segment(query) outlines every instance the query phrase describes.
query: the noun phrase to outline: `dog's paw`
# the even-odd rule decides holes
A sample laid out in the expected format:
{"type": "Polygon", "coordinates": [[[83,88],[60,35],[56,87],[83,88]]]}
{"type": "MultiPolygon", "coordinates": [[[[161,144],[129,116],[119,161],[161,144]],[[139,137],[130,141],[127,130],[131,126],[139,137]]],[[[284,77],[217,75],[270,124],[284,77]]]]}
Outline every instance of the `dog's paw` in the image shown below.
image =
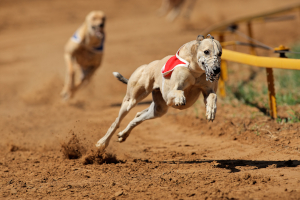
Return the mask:
{"type": "Polygon", "coordinates": [[[176,106],[186,105],[186,100],[185,96],[180,96],[182,97],[177,97],[174,99],[175,105],[176,106]]]}
{"type": "Polygon", "coordinates": [[[184,91],[178,90],[172,90],[172,92],[171,90],[167,96],[167,105],[170,106],[179,106],[186,105],[186,99],[184,95],[184,91]]]}
{"type": "Polygon", "coordinates": [[[215,118],[216,110],[216,106],[206,106],[206,119],[210,121],[211,120],[212,122],[215,118]]]}
{"type": "Polygon", "coordinates": [[[122,131],[123,132],[120,132],[117,134],[118,138],[118,142],[120,142],[120,143],[125,141],[128,136],[128,134],[126,134],[122,131]]]}
{"type": "Polygon", "coordinates": [[[211,120],[212,122],[215,118],[217,108],[216,103],[216,98],[209,98],[207,99],[206,110],[206,118],[209,122],[211,120]]]}
{"type": "Polygon", "coordinates": [[[100,149],[104,150],[107,146],[106,141],[105,141],[101,139],[96,143],[96,145],[95,146],[100,149]]]}
{"type": "Polygon", "coordinates": [[[186,99],[183,93],[180,93],[182,94],[178,94],[174,99],[174,102],[175,106],[187,105],[186,104],[186,99]]]}
{"type": "Polygon", "coordinates": [[[60,97],[61,96],[63,100],[69,100],[72,96],[72,95],[71,91],[64,90],[60,93],[60,97]]]}

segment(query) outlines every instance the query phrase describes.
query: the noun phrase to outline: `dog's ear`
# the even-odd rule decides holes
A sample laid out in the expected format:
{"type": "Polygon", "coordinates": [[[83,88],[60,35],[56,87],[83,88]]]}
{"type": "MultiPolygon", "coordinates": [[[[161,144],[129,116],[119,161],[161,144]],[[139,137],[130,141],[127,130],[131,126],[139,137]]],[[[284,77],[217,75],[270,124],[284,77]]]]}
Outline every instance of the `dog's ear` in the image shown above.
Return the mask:
{"type": "Polygon", "coordinates": [[[196,40],[198,41],[202,41],[204,38],[204,36],[202,35],[198,35],[196,40]]]}
{"type": "Polygon", "coordinates": [[[206,38],[214,39],[214,37],[212,35],[208,34],[206,38]]]}
{"type": "Polygon", "coordinates": [[[197,53],[197,48],[198,50],[199,43],[195,43],[197,44],[193,44],[191,48],[191,54],[193,55],[197,53]]]}

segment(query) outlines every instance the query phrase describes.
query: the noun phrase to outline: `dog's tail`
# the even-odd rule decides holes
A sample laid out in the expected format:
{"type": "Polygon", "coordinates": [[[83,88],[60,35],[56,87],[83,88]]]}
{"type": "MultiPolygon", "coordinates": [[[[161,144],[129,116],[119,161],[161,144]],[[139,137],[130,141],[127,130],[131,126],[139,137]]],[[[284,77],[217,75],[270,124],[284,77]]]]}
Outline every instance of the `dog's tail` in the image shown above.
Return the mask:
{"type": "Polygon", "coordinates": [[[128,79],[127,79],[121,75],[121,74],[117,72],[113,72],[113,74],[117,79],[125,84],[129,83],[128,82],[128,79]]]}

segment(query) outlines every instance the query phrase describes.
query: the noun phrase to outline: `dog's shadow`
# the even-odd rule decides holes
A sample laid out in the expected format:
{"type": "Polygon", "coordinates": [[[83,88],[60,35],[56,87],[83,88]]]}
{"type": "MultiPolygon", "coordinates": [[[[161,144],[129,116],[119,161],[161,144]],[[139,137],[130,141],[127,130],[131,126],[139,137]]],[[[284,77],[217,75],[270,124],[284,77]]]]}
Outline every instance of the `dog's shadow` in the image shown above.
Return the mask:
{"type": "Polygon", "coordinates": [[[298,160],[277,161],[265,161],[245,160],[194,160],[190,161],[159,161],[160,163],[179,164],[185,164],[206,163],[216,163],[214,167],[219,168],[229,169],[231,173],[239,172],[242,171],[236,168],[236,167],[241,166],[251,166],[256,167],[252,170],[264,168],[273,168],[292,167],[296,167],[300,165],[300,161],[298,160]]]}
{"type": "MultiPolygon", "coordinates": [[[[153,102],[151,101],[142,101],[144,102],[140,102],[136,105],[141,105],[150,104],[153,102]]],[[[121,103],[115,103],[110,105],[112,107],[119,107],[123,104],[121,103]]]]}

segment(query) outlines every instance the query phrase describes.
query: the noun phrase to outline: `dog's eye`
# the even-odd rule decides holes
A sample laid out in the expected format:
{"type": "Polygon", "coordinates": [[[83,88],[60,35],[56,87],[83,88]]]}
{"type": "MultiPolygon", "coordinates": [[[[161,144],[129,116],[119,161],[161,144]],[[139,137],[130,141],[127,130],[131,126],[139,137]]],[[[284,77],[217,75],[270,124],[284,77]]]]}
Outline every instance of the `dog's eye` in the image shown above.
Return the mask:
{"type": "Polygon", "coordinates": [[[206,50],[203,52],[207,55],[210,53],[208,52],[210,51],[206,50]]]}
{"type": "Polygon", "coordinates": [[[222,52],[219,52],[218,56],[222,56],[222,52]]]}

